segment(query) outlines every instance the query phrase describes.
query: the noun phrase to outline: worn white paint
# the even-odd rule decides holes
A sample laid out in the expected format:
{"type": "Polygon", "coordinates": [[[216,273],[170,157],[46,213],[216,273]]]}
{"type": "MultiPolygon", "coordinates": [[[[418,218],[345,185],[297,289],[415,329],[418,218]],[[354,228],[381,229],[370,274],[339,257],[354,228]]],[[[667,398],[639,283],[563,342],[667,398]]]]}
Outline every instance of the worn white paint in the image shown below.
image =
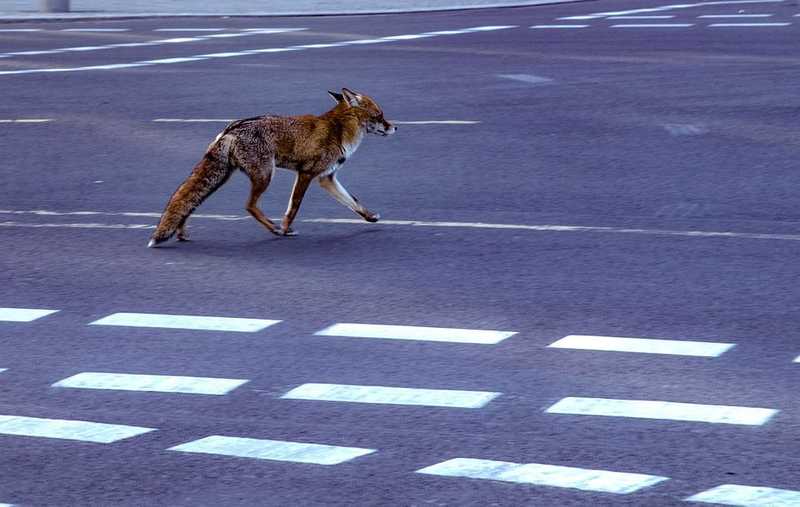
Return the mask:
{"type": "Polygon", "coordinates": [[[199,330],[241,332],[255,332],[260,331],[281,321],[275,320],[205,316],[139,313],[116,313],[90,323],[90,325],[118,326],[156,328],[199,330]]]}
{"type": "Polygon", "coordinates": [[[115,373],[83,372],[54,383],[53,387],[88,389],[136,391],[195,394],[216,395],[224,395],[249,381],[245,379],[237,379],[181,376],[151,375],[115,373]]]}
{"type": "Polygon", "coordinates": [[[30,322],[57,312],[60,310],[40,309],[16,308],[0,308],[0,321],[11,322],[30,322]]]}
{"type": "Polygon", "coordinates": [[[726,484],[701,492],[686,499],[686,501],[718,504],[723,505],[745,507],[800,507],[800,491],[773,488],[726,484]]]}
{"type": "Polygon", "coordinates": [[[496,344],[516,334],[516,332],[502,331],[417,326],[385,325],[346,323],[337,323],[314,334],[318,336],[336,336],[404,340],[415,340],[480,344],[496,344]]]}
{"type": "Polygon", "coordinates": [[[456,458],[418,470],[417,473],[439,476],[494,480],[533,485],[575,489],[595,492],[619,494],[629,494],[668,480],[668,477],[640,474],[532,463],[527,464],[468,458],[456,458]]]}
{"type": "Polygon", "coordinates": [[[362,403],[445,407],[452,408],[481,408],[501,394],[496,392],[453,390],[408,388],[375,386],[308,383],[292,389],[281,397],[287,399],[362,403]]]}
{"type": "Polygon", "coordinates": [[[777,22],[775,23],[714,23],[709,25],[709,27],[727,27],[731,28],[742,27],[783,27],[790,26],[792,23],[784,22],[777,22]]]}
{"type": "Polygon", "coordinates": [[[8,415],[0,415],[0,434],[22,436],[74,440],[101,443],[110,443],[147,433],[156,430],[151,428],[73,420],[49,419],[8,415]]]}
{"type": "Polygon", "coordinates": [[[546,413],[654,419],[744,425],[762,425],[769,421],[779,411],[773,409],[716,405],[709,405],[663,401],[568,397],[561,400],[547,409],[546,413]]]}
{"type": "Polygon", "coordinates": [[[736,345],[729,343],[703,342],[696,341],[619,337],[582,335],[569,335],[549,345],[552,348],[644,353],[704,357],[718,357],[736,345]]]}
{"type": "Polygon", "coordinates": [[[210,454],[268,460],[325,465],[334,465],[376,452],[371,449],[272,440],[235,437],[215,435],[173,447],[167,450],[183,452],[210,454]]]}

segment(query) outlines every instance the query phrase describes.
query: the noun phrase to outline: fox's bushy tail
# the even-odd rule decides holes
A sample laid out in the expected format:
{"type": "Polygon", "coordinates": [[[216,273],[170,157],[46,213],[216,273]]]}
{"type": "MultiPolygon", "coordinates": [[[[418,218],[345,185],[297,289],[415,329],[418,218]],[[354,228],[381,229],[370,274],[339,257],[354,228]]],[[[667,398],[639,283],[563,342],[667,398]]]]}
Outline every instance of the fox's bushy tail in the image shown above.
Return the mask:
{"type": "Polygon", "coordinates": [[[232,138],[221,135],[212,144],[202,159],[197,164],[190,175],[171,196],[161,217],[158,225],[147,246],[152,247],[169,239],[184,223],[195,209],[208,197],[224,184],[236,169],[228,160],[232,138]]]}

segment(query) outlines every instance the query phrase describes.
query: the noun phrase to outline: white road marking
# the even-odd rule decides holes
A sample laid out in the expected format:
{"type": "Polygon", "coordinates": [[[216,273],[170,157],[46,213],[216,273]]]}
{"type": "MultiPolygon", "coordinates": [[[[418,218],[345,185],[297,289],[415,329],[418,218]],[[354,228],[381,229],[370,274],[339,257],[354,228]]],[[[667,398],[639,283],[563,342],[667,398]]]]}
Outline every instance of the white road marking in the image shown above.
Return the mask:
{"type": "Polygon", "coordinates": [[[733,506],[750,507],[795,507],[800,506],[800,491],[730,484],[726,484],[701,492],[686,499],[685,501],[710,503],[733,506]]]}
{"type": "Polygon", "coordinates": [[[554,82],[554,80],[550,78],[528,74],[499,74],[498,77],[502,78],[521,82],[529,84],[539,85],[544,84],[549,84],[554,82]]]}
{"type": "Polygon", "coordinates": [[[0,308],[0,321],[13,322],[30,322],[57,312],[60,310],[40,309],[14,308],[0,308]]]}
{"type": "Polygon", "coordinates": [[[773,16],[773,14],[726,14],[724,15],[702,15],[696,16],[699,18],[765,18],[773,16]]]}
{"type": "MultiPolygon", "coordinates": [[[[120,43],[92,46],[66,47],[47,50],[23,51],[0,53],[0,58],[9,58],[15,56],[23,56],[57,54],[67,52],[79,52],[104,50],[120,48],[141,47],[146,47],[170,44],[176,44],[212,40],[221,36],[230,37],[244,37],[256,35],[282,33],[306,30],[305,28],[274,28],[257,31],[240,32],[229,34],[199,35],[194,37],[185,37],[165,39],[160,39],[149,41],[140,42],[120,43]]],[[[168,59],[163,60],[154,60],[163,63],[176,63],[167,61],[168,59]]],[[[118,65],[128,65],[126,64],[115,64],[118,65]]]]}
{"type": "Polygon", "coordinates": [[[0,33],[5,33],[24,32],[36,32],[43,31],[43,29],[37,29],[39,28],[35,29],[0,29],[0,33]]]}
{"type": "Polygon", "coordinates": [[[318,336],[337,336],[367,338],[406,340],[414,340],[479,344],[496,344],[516,334],[516,332],[451,328],[412,326],[337,323],[314,334],[318,336]]]}
{"type": "MultiPolygon", "coordinates": [[[[163,64],[170,64],[204,60],[203,55],[193,55],[189,57],[139,61],[128,63],[74,67],[59,67],[26,69],[0,71],[0,75],[20,75],[24,74],[74,72],[96,70],[107,70],[124,69],[163,64]]],[[[397,40],[390,37],[373,38],[339,42],[334,44],[306,45],[304,47],[294,46],[275,48],[254,49],[228,53],[224,58],[230,58],[242,56],[251,56],[257,54],[312,49],[308,46],[323,47],[337,47],[347,45],[387,43],[397,40]]],[[[491,26],[480,26],[461,29],[436,32],[427,32],[417,35],[432,36],[463,34],[516,28],[516,25],[495,25],[491,26]]],[[[214,37],[225,37],[240,36],[256,34],[261,32],[246,32],[235,34],[218,34],[195,37],[199,39],[208,39],[214,37]]],[[[22,54],[32,54],[28,53],[10,53],[0,54],[0,58],[22,54]]],[[[126,48],[137,43],[125,44],[126,48]]],[[[223,58],[218,53],[214,58],[223,58]]],[[[283,29],[286,31],[303,29],[283,29]]],[[[41,51],[35,54],[46,54],[41,51]]],[[[58,53],[62,50],[52,50],[58,53]]],[[[108,48],[116,45],[109,45],[108,48]]]]}
{"type": "Polygon", "coordinates": [[[53,121],[52,119],[0,119],[0,123],[7,124],[5,123],[28,124],[41,123],[45,123],[53,121]]]}
{"type": "Polygon", "coordinates": [[[569,335],[549,345],[550,348],[578,349],[583,350],[612,351],[705,357],[717,357],[734,347],[734,343],[725,343],[636,338],[601,336],[569,335]]]}
{"type": "Polygon", "coordinates": [[[799,363],[800,363],[800,356],[799,356],[792,362],[799,363]]]}
{"type": "Polygon", "coordinates": [[[702,125],[684,124],[664,124],[663,126],[671,135],[678,136],[686,136],[701,135],[708,132],[708,128],[702,125]]]}
{"type": "MultiPolygon", "coordinates": [[[[717,1],[703,2],[691,4],[679,4],[663,6],[651,8],[643,8],[623,11],[595,13],[590,15],[581,16],[580,19],[594,19],[608,17],[613,17],[621,15],[626,15],[655,12],[659,12],[668,10],[682,9],[707,6],[726,5],[754,4],[765,3],[781,3],[785,0],[726,0],[722,1],[717,1]]],[[[570,19],[576,19],[575,16],[570,19]]]]}
{"type": "Polygon", "coordinates": [[[792,23],[779,22],[781,23],[716,23],[708,25],[710,27],[781,27],[790,26],[792,23]]]}
{"type": "Polygon", "coordinates": [[[661,24],[617,24],[609,26],[612,28],[683,28],[695,26],[693,24],[677,23],[663,23],[661,24]]]}
{"type": "Polygon", "coordinates": [[[160,118],[152,120],[154,122],[175,123],[179,123],[183,122],[188,123],[229,123],[236,120],[232,119],[216,119],[202,118],[188,119],[166,118],[160,118]]]}
{"type": "MultiPolygon", "coordinates": [[[[407,125],[469,125],[482,123],[480,121],[468,120],[427,120],[409,121],[389,120],[392,124],[407,125]]],[[[236,120],[232,119],[197,118],[187,118],[183,119],[177,118],[160,118],[152,120],[153,122],[170,123],[229,123],[236,120]]]]}
{"type": "Polygon", "coordinates": [[[285,394],[280,398],[287,399],[361,403],[444,407],[453,408],[481,408],[502,393],[494,392],[407,388],[353,385],[307,383],[293,389],[285,394]]]}
{"type": "Polygon", "coordinates": [[[502,481],[540,486],[567,488],[596,492],[620,494],[629,494],[668,480],[667,477],[640,474],[588,469],[533,463],[525,464],[469,458],[456,458],[418,470],[417,473],[450,477],[461,477],[502,481]]]}
{"type": "Polygon", "coordinates": [[[622,16],[615,16],[607,18],[610,20],[622,20],[620,19],[629,20],[656,19],[670,19],[676,17],[673,15],[638,15],[640,16],[634,15],[626,16],[622,16]]]}
{"type": "Polygon", "coordinates": [[[0,227],[35,228],[64,228],[87,229],[129,229],[138,230],[155,229],[156,225],[144,224],[114,224],[92,223],[29,223],[9,221],[0,222],[0,227]]]}
{"type": "Polygon", "coordinates": [[[48,419],[31,417],[4,415],[0,415],[0,434],[84,441],[99,443],[110,443],[154,431],[156,429],[150,428],[72,420],[48,419]]]}
{"type": "Polygon", "coordinates": [[[131,30],[127,28],[68,28],[66,29],[62,29],[59,31],[66,32],[126,32],[131,30]]]}
{"type": "Polygon", "coordinates": [[[231,456],[257,459],[326,465],[334,465],[376,452],[371,449],[271,440],[222,436],[215,435],[173,447],[168,450],[174,451],[231,456]]]}
{"type": "Polygon", "coordinates": [[[205,316],[136,313],[115,313],[106,317],[90,323],[90,325],[122,326],[133,327],[160,328],[239,332],[257,332],[282,321],[274,320],[205,316]]]}
{"type": "Polygon", "coordinates": [[[224,28],[159,28],[152,31],[161,32],[221,32],[225,30],[224,28]]]}
{"type": "Polygon", "coordinates": [[[532,29],[571,29],[586,28],[590,26],[586,24],[566,24],[562,25],[535,25],[529,27],[532,29]]]}
{"type": "Polygon", "coordinates": [[[547,409],[546,413],[654,419],[745,425],[763,425],[778,412],[778,410],[761,408],[669,402],[663,401],[568,397],[561,400],[547,409]]]}
{"type": "Polygon", "coordinates": [[[4,372],[8,370],[7,368],[0,368],[0,372],[4,372]]]}
{"type": "Polygon", "coordinates": [[[111,373],[83,372],[62,380],[53,384],[54,387],[89,389],[116,390],[215,395],[224,395],[249,381],[245,379],[236,379],[180,376],[150,375],[111,373]]]}

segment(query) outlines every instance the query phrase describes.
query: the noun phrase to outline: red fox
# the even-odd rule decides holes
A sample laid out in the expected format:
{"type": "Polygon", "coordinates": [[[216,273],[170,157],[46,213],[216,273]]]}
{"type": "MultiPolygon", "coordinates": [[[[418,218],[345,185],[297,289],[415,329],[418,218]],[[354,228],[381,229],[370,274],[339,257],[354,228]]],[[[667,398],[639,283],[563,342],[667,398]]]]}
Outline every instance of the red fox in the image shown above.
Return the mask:
{"type": "Polygon", "coordinates": [[[383,112],[373,99],[343,87],[342,93],[328,92],[337,103],[333,108],[320,116],[309,115],[284,117],[267,115],[234,121],[227,126],[209,146],[203,157],[196,165],[190,175],[171,197],[147,246],[153,247],[167,240],[177,232],[178,241],[188,241],[186,221],[194,210],[209,196],[226,182],[236,169],[241,169],[251,180],[251,190],[245,209],[273,234],[287,236],[294,235],[291,225],[296,216],[305,193],[312,180],[316,178],[322,187],[336,199],[369,222],[377,222],[380,217],[365,207],[343,187],[336,177],[336,171],[357,149],[366,133],[388,136],[396,132],[396,127],[384,119],[383,112]],[[297,173],[287,210],[280,226],[272,222],[258,207],[258,200],[267,188],[276,167],[292,170],[297,173]]]}

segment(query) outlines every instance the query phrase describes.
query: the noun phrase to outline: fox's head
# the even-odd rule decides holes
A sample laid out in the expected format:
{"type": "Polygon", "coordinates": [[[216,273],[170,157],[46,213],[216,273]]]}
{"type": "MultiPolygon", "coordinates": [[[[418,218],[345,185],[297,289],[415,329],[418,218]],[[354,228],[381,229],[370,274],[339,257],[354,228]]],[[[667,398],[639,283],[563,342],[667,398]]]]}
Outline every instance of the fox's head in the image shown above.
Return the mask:
{"type": "Polygon", "coordinates": [[[396,127],[384,119],[383,111],[371,97],[353,91],[343,87],[341,94],[331,91],[328,92],[338,103],[345,107],[358,108],[359,111],[366,120],[366,132],[386,136],[393,134],[397,129],[396,127]]]}

